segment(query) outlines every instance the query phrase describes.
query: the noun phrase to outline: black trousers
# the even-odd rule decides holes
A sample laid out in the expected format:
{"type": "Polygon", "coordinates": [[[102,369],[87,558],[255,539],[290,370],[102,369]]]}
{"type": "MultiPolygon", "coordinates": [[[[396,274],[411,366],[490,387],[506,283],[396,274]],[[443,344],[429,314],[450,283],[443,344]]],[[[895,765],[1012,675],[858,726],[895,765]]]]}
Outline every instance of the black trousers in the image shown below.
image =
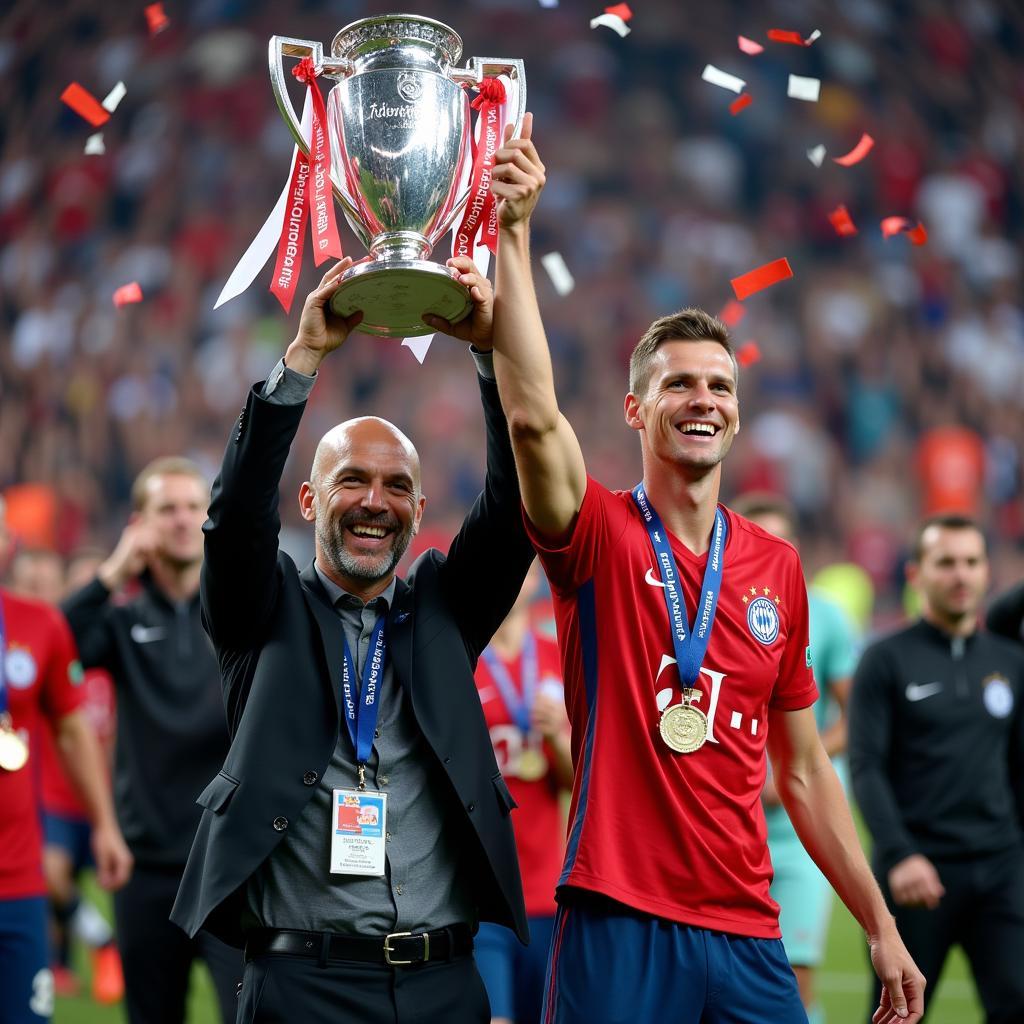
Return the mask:
{"type": "Polygon", "coordinates": [[[277,954],[264,954],[246,963],[236,1024],[489,1024],[490,1007],[484,986],[471,955],[458,956],[452,960],[401,967],[333,961],[320,968],[315,959],[277,954]]]}
{"type": "MultiPolygon", "coordinates": [[[[1024,850],[1017,848],[1005,853],[964,861],[933,861],[946,892],[937,909],[896,907],[884,879],[879,881],[904,943],[927,980],[925,995],[926,1006],[935,995],[946,958],[951,948],[959,943],[968,958],[988,1024],[1024,1024],[1024,850]]],[[[877,982],[872,1009],[877,1006],[881,988],[877,982]]]]}
{"type": "Polygon", "coordinates": [[[125,982],[125,1007],[130,1024],[184,1024],[190,968],[195,958],[204,960],[211,973],[222,1018],[226,1024],[234,1020],[237,1006],[237,985],[241,981],[243,964],[242,951],[231,947],[203,931],[193,940],[168,920],[181,877],[181,868],[160,868],[135,865],[129,884],[114,894],[117,945],[122,957],[125,982]]]}

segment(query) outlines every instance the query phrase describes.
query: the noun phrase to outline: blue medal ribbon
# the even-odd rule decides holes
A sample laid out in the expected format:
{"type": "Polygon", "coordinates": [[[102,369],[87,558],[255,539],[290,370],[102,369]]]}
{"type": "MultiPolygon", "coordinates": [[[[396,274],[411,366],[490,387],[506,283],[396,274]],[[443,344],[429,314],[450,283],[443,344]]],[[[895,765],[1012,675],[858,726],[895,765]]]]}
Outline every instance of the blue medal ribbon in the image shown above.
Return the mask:
{"type": "Polygon", "coordinates": [[[657,559],[670,624],[679,678],[684,694],[695,685],[707,649],[716,612],[724,565],[724,549],[728,532],[727,521],[720,508],[716,507],[715,520],[701,591],[701,597],[692,628],[688,626],[681,580],[666,531],[641,482],[631,492],[641,515],[657,559]]]}
{"type": "Polygon", "coordinates": [[[342,670],[342,689],[344,717],[355,752],[357,765],[365,766],[371,755],[379,709],[378,701],[387,654],[385,637],[386,615],[381,615],[377,620],[372,634],[358,694],[352,692],[357,675],[355,663],[346,638],[344,638],[344,658],[342,670]]]}
{"type": "Polygon", "coordinates": [[[527,630],[523,643],[521,663],[522,696],[517,693],[515,685],[507,668],[491,647],[485,648],[482,655],[506,706],[511,718],[524,734],[530,733],[530,717],[538,676],[538,659],[536,638],[531,630],[527,630]]]}

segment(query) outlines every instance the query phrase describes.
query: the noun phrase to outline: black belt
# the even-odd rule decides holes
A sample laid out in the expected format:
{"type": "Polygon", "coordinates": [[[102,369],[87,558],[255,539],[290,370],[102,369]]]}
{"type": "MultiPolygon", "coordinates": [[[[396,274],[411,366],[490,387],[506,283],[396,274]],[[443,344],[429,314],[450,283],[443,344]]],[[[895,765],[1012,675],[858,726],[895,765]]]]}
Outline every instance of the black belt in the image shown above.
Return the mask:
{"type": "Polygon", "coordinates": [[[398,932],[381,937],[350,936],[327,932],[310,932],[285,929],[257,929],[246,934],[245,960],[249,961],[258,956],[271,953],[314,958],[322,965],[330,961],[352,961],[397,966],[446,960],[473,952],[473,937],[470,925],[459,923],[445,928],[423,933],[398,932]]]}

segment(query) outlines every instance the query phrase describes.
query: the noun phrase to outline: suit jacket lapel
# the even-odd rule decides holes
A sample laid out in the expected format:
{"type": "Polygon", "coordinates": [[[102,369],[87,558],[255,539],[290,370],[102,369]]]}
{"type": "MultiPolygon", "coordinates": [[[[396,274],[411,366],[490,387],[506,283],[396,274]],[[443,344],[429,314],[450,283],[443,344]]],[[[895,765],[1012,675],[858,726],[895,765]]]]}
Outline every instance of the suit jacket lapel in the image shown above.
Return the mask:
{"type": "Polygon", "coordinates": [[[389,654],[396,680],[404,687],[412,699],[413,695],[412,682],[413,678],[412,667],[413,638],[414,618],[412,613],[413,601],[412,590],[404,580],[397,578],[396,584],[395,598],[388,617],[387,639],[389,654]]]}
{"type": "Polygon", "coordinates": [[[332,694],[339,716],[341,712],[341,689],[342,667],[344,655],[344,634],[342,624],[336,610],[332,607],[313,566],[312,561],[300,574],[304,598],[318,623],[325,660],[328,667],[332,694]]]}

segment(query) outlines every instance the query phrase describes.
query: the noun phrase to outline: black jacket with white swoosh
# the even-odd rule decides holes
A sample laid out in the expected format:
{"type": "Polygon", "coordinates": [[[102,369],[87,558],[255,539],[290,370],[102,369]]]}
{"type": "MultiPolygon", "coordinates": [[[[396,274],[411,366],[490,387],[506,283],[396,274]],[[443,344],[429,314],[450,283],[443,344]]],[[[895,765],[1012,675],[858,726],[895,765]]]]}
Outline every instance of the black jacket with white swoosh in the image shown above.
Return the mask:
{"type": "Polygon", "coordinates": [[[1003,638],[984,633],[957,639],[922,620],[875,643],[866,650],[855,673],[849,711],[849,757],[854,793],[874,841],[873,864],[879,878],[903,858],[918,852],[933,860],[959,860],[1000,852],[1024,841],[1024,650],[1003,638]]]}

